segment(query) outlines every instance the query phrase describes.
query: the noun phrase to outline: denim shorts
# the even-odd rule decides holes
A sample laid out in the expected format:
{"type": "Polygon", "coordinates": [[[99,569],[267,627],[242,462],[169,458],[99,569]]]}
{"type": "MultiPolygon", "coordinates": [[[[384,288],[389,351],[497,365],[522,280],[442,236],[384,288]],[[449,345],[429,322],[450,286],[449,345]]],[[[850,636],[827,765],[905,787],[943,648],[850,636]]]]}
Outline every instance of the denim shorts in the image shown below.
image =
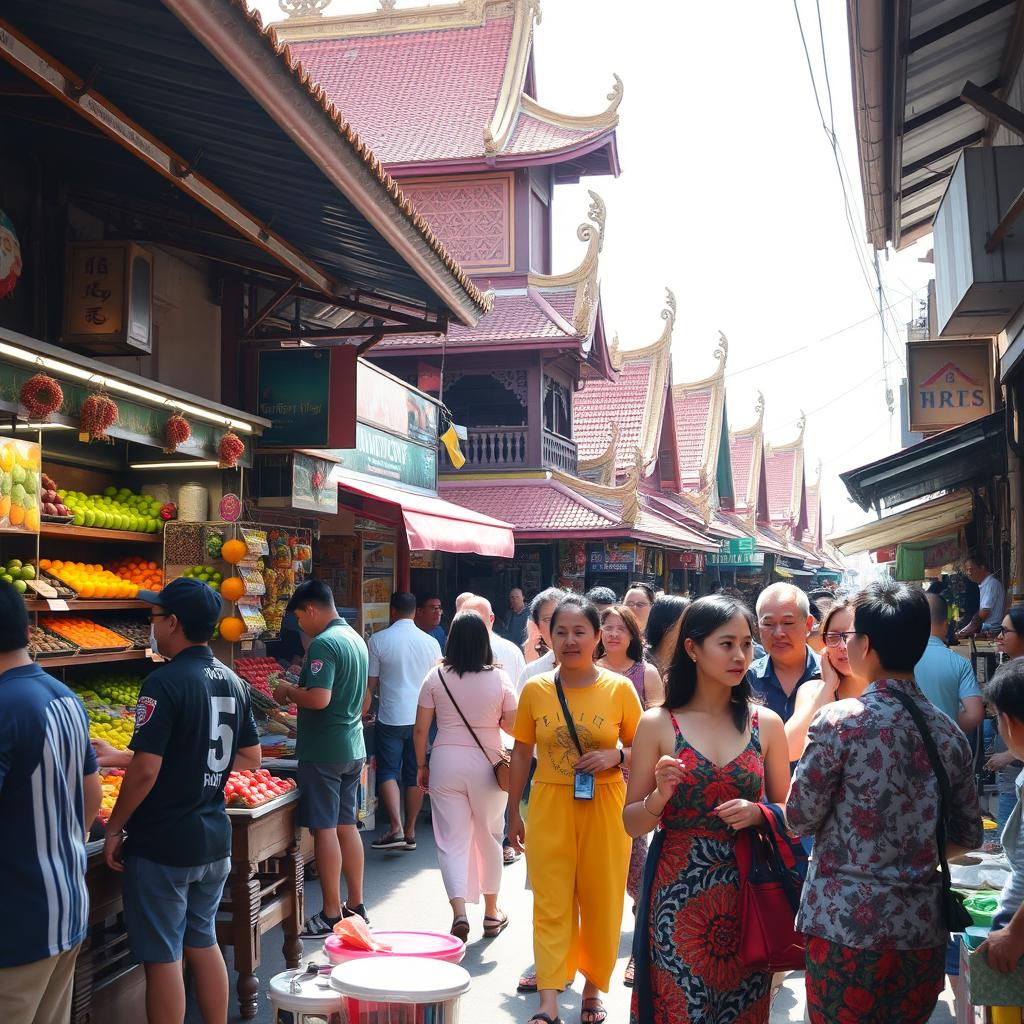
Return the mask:
{"type": "Polygon", "coordinates": [[[230,858],[194,867],[164,865],[145,858],[128,854],[124,861],[123,894],[124,918],[130,946],[135,957],[143,963],[173,963],[182,959],[184,945],[198,950],[216,945],[216,916],[230,868],[230,858]]]}
{"type": "Polygon", "coordinates": [[[365,758],[360,758],[344,763],[326,763],[300,762],[298,768],[298,782],[300,795],[297,822],[300,826],[313,830],[332,829],[340,825],[353,825],[357,824],[358,798],[358,789],[365,758]]]}
{"type": "Polygon", "coordinates": [[[378,784],[385,781],[400,781],[403,787],[408,788],[415,786],[417,781],[416,755],[413,740],[413,725],[397,726],[387,725],[378,721],[375,727],[376,771],[378,784]]]}

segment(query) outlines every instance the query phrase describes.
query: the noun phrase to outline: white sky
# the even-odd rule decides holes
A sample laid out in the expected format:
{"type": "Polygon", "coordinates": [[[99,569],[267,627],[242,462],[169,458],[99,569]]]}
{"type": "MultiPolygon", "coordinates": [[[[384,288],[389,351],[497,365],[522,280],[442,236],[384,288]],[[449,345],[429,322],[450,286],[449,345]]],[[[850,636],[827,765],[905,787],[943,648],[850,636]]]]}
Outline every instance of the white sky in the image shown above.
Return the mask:
{"type": "MultiPolygon", "coordinates": [[[[631,4],[616,0],[542,0],[543,20],[534,33],[539,102],[566,113],[587,114],[605,109],[614,71],[625,81],[618,140],[622,175],[559,188],[555,197],[554,271],[574,267],[583,249],[574,232],[588,210],[587,187],[599,192],[608,205],[608,226],[601,267],[605,325],[626,348],[647,344],[660,334],[664,287],[673,288],[679,307],[673,352],[675,382],[700,379],[712,371],[719,329],[729,337],[728,413],[733,430],[752,423],[758,389],[766,396],[766,440],[781,443],[793,439],[801,408],[808,413],[806,444],[808,484],[823,460],[824,532],[848,528],[868,518],[849,498],[837,474],[900,448],[898,413],[889,421],[884,394],[881,331],[874,299],[856,258],[832,152],[818,115],[791,1],[722,0],[700,5],[663,0],[631,4]],[[809,349],[749,371],[752,366],[807,345],[809,349]],[[864,320],[834,338],[820,339],[864,320]]],[[[868,264],[852,108],[845,4],[823,2],[824,40],[839,144],[854,183],[850,193],[857,243],[868,264]]],[[[897,398],[912,294],[921,299],[932,267],[919,263],[931,239],[882,262],[890,340],[885,347],[890,383],[897,398]]],[[[827,120],[829,115],[814,2],[798,0],[827,120]]],[[[326,14],[345,14],[374,8],[372,0],[334,0],[326,14]]],[[[268,21],[282,18],[276,0],[248,0],[268,21]]]]}

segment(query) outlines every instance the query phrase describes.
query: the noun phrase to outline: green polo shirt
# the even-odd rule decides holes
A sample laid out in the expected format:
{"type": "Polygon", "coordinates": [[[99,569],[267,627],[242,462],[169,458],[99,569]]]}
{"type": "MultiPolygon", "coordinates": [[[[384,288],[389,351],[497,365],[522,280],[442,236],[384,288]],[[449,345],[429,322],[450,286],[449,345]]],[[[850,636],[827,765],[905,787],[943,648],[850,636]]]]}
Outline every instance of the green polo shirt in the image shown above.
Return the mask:
{"type": "Polygon", "coordinates": [[[344,763],[365,757],[362,721],[362,707],[367,679],[368,655],[364,640],[341,618],[333,621],[311,641],[303,663],[299,683],[303,689],[324,688],[331,691],[331,700],[325,709],[298,708],[296,757],[301,762],[328,763],[344,763]]]}

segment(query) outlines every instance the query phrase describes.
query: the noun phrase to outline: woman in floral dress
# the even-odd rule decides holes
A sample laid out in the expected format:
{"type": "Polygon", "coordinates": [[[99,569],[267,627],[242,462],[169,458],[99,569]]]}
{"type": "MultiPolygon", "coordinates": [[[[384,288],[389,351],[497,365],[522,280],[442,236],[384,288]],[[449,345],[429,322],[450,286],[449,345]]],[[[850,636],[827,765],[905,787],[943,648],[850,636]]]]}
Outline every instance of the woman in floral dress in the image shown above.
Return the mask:
{"type": "Polygon", "coordinates": [[[747,971],[738,960],[739,922],[739,883],[735,852],[736,831],[763,821],[758,802],[766,796],[772,803],[784,801],[789,782],[787,743],[781,719],[770,710],[752,705],[746,673],[752,657],[752,617],[745,605],[717,594],[694,602],[684,613],[677,649],[667,678],[665,706],[646,711],[635,736],[623,821],[629,835],[640,835],[659,824],[648,857],[640,899],[634,947],[636,975],[631,1014],[631,1024],[765,1024],[768,1020],[771,973],[747,971]]]}

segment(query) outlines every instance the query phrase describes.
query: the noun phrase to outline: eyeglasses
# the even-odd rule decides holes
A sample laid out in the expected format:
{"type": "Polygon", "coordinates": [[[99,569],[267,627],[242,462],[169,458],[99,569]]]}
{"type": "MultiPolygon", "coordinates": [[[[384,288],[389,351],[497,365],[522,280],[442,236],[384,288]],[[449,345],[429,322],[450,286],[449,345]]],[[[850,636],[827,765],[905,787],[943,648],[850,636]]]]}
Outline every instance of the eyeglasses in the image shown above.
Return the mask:
{"type": "Polygon", "coordinates": [[[151,624],[155,619],[161,618],[170,617],[169,613],[162,613],[150,612],[150,618],[151,624]]]}
{"type": "Polygon", "coordinates": [[[630,609],[640,609],[650,607],[651,602],[647,601],[627,601],[624,606],[630,609]]]}
{"type": "Polygon", "coordinates": [[[996,637],[1001,637],[1007,634],[1021,635],[1016,630],[1009,628],[1001,626],[996,632],[996,637]]]}
{"type": "Polygon", "coordinates": [[[826,646],[834,648],[839,646],[840,643],[849,644],[849,639],[859,634],[854,630],[842,632],[829,632],[824,634],[824,639],[826,646]]]}

